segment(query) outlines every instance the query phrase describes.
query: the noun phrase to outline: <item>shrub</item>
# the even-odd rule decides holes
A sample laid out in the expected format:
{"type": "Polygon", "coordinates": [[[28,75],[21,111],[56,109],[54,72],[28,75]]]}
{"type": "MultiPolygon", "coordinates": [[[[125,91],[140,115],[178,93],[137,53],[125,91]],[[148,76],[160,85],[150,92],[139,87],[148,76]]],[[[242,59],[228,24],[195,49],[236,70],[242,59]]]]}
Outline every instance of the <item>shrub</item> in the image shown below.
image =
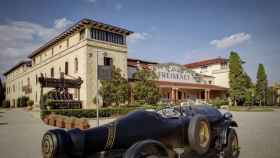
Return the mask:
{"type": "MultiPolygon", "coordinates": [[[[81,117],[88,118],[92,118],[96,117],[96,109],[56,109],[53,110],[42,110],[41,113],[41,118],[43,118],[47,115],[52,114],[62,115],[72,117],[83,118],[81,117]]],[[[121,115],[124,115],[139,108],[140,107],[133,107],[129,108],[125,107],[120,107],[122,108],[105,108],[99,109],[99,117],[109,117],[121,115]]],[[[149,108],[150,110],[150,107],[149,108]]]]}
{"type": "Polygon", "coordinates": [[[20,96],[17,100],[17,107],[27,107],[27,102],[29,99],[29,97],[23,96],[21,98],[20,96]]]}
{"type": "Polygon", "coordinates": [[[230,102],[226,99],[221,99],[217,98],[213,100],[208,101],[210,102],[209,103],[218,108],[219,108],[224,105],[228,105],[229,103],[230,102]]]}
{"type": "Polygon", "coordinates": [[[9,108],[10,106],[10,101],[8,100],[4,100],[2,104],[2,107],[5,108],[9,108]]]}
{"type": "Polygon", "coordinates": [[[27,105],[32,107],[34,105],[34,101],[32,100],[28,100],[27,103],[27,105]]]}

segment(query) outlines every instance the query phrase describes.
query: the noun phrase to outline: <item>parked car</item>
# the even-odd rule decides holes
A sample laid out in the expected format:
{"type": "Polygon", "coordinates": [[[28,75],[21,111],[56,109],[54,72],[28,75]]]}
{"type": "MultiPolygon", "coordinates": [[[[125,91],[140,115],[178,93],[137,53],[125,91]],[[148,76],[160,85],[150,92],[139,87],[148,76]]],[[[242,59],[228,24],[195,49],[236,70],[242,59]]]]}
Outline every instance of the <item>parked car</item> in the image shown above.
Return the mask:
{"type": "Polygon", "coordinates": [[[95,128],[84,130],[74,129],[67,131],[60,129],[49,130],[43,137],[42,142],[43,158],[98,158],[96,157],[113,158],[119,157],[128,158],[175,158],[183,157],[187,158],[202,157],[209,155],[212,157],[237,158],[239,155],[238,137],[234,127],[237,127],[237,123],[232,119],[232,115],[228,112],[222,113],[218,110],[212,107],[203,105],[199,106],[169,106],[157,111],[151,111],[139,110],[132,112],[127,115],[108,124],[95,128]]]}

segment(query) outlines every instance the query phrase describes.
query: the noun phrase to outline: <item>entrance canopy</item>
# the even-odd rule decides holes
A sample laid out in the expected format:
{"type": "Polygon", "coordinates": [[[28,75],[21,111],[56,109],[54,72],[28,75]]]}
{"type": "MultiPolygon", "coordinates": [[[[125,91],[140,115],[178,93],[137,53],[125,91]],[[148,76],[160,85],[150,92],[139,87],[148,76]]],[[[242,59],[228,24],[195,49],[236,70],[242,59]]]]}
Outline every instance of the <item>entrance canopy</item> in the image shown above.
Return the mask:
{"type": "Polygon", "coordinates": [[[219,91],[226,91],[229,89],[227,88],[215,85],[204,84],[194,83],[189,83],[177,82],[161,81],[156,81],[156,82],[158,86],[158,87],[163,88],[174,88],[191,89],[203,89],[219,91]]]}

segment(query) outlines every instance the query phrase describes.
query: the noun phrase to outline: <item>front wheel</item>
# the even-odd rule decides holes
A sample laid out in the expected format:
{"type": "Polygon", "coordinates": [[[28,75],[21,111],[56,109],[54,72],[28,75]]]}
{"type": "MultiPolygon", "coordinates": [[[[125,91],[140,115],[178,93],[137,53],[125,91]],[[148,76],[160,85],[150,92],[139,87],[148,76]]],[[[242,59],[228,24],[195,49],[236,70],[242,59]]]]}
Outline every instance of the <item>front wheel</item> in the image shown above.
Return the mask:
{"type": "Polygon", "coordinates": [[[190,120],[190,121],[188,129],[188,138],[190,146],[191,149],[197,153],[197,154],[202,155],[206,154],[208,151],[210,146],[211,136],[211,131],[210,126],[208,120],[204,115],[198,115],[200,114],[196,115],[190,120]]]}
{"type": "Polygon", "coordinates": [[[231,128],[230,127],[227,139],[227,145],[224,149],[224,157],[227,158],[238,158],[239,156],[240,150],[238,141],[238,137],[236,132],[235,129],[231,128]]]}

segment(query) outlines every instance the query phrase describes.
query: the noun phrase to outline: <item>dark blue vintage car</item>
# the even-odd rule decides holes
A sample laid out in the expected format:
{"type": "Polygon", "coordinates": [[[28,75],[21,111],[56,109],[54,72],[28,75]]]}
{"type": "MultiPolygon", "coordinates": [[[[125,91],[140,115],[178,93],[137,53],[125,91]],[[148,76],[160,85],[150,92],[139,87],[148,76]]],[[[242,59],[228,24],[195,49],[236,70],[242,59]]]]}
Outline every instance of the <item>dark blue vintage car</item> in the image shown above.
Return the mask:
{"type": "Polygon", "coordinates": [[[231,113],[227,112],[222,112],[212,107],[203,105],[199,106],[182,106],[176,107],[172,106],[166,107],[157,111],[151,111],[139,110],[132,112],[121,118],[108,124],[98,127],[82,131],[78,129],[74,129],[67,131],[60,129],[49,130],[44,136],[42,142],[42,150],[44,158],[96,158],[100,157],[107,158],[114,158],[118,157],[127,158],[173,158],[182,157],[186,158],[205,157],[230,158],[237,158],[239,155],[238,137],[234,127],[237,127],[237,123],[233,121],[231,113]]]}

